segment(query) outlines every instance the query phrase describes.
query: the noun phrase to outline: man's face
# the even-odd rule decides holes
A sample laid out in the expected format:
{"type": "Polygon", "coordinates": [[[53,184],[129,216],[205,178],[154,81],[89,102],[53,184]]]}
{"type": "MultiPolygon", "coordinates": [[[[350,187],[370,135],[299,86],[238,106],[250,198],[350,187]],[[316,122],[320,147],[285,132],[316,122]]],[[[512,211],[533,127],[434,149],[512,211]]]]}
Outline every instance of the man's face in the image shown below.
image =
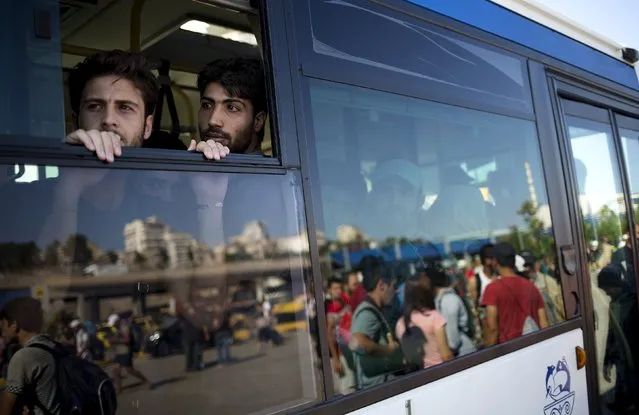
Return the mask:
{"type": "Polygon", "coordinates": [[[335,299],[339,298],[342,294],[343,290],[342,288],[342,284],[336,283],[332,283],[329,289],[330,294],[333,299],[335,299]]]}
{"type": "Polygon", "coordinates": [[[352,293],[356,290],[359,284],[359,279],[357,274],[356,273],[352,273],[348,275],[347,286],[348,291],[352,293]]]}
{"type": "Polygon", "coordinates": [[[11,342],[17,335],[17,326],[15,323],[11,323],[7,320],[3,318],[0,322],[1,333],[3,338],[8,342],[11,342]]]}
{"type": "Polygon", "coordinates": [[[486,257],[484,260],[484,266],[493,272],[494,272],[496,267],[496,263],[495,259],[490,257],[486,257]]]}
{"type": "Polygon", "coordinates": [[[380,286],[382,291],[383,297],[382,296],[383,305],[388,305],[392,303],[396,292],[396,281],[394,280],[390,282],[380,281],[380,286]]]}
{"type": "Polygon", "coordinates": [[[135,87],[131,81],[112,75],[93,78],[85,86],[80,104],[78,119],[78,128],[85,130],[109,131],[116,133],[121,137],[123,146],[140,147],[145,139],[149,137],[152,131],[152,115],[146,117],[144,103],[141,91],[135,87]]]}
{"type": "Polygon", "coordinates": [[[208,140],[212,139],[229,148],[232,153],[249,153],[259,150],[259,140],[257,134],[263,127],[266,115],[263,111],[255,115],[252,103],[248,100],[231,96],[220,84],[213,82],[208,85],[201,98],[198,116],[198,124],[201,140],[208,140]]]}

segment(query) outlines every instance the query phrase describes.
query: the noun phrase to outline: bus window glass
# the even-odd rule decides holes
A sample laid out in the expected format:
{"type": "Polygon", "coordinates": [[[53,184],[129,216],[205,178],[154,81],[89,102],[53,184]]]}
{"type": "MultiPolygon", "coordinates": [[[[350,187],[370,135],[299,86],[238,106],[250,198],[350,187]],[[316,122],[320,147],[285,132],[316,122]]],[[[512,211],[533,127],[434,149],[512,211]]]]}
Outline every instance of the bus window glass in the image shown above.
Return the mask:
{"type": "MultiPolygon", "coordinates": [[[[74,2],[47,0],[17,3],[2,17],[6,38],[15,37],[17,41],[6,45],[1,52],[11,64],[4,69],[0,89],[4,92],[0,101],[3,116],[0,134],[44,137],[92,148],[86,142],[107,139],[72,135],[78,130],[110,131],[120,136],[121,140],[111,139],[124,146],[186,151],[193,139],[197,150],[206,155],[206,143],[214,147],[228,147],[231,153],[273,156],[273,148],[269,123],[259,15],[240,12],[188,0],[176,1],[166,5],[147,1],[142,8],[134,7],[135,2],[74,2]],[[122,108],[104,102],[107,93],[120,85],[114,81],[107,92],[94,89],[96,80],[116,75],[131,82],[144,102],[137,125],[148,125],[148,130],[128,132],[117,116],[122,108]],[[133,51],[133,57],[143,56],[147,62],[127,56],[123,58],[108,52],[133,51]],[[74,77],[74,68],[83,62],[95,65],[85,65],[85,72],[74,77]],[[93,116],[90,120],[82,114],[91,103],[93,116]],[[228,100],[245,101],[239,108],[232,108],[228,100]],[[129,16],[135,21],[139,12],[140,25],[131,24],[129,16]],[[95,66],[96,56],[102,56],[102,65],[95,66]],[[110,59],[110,66],[105,64],[104,59],[110,59]],[[219,86],[215,91],[210,86],[215,84],[219,86]],[[108,37],[103,30],[109,26],[108,37]],[[41,103],[46,96],[47,106],[41,103]],[[201,98],[208,98],[205,106],[201,98]]],[[[110,94],[115,102],[131,100],[110,94]]]]}
{"type": "MultiPolygon", "coordinates": [[[[639,345],[636,277],[625,201],[615,151],[611,125],[568,115],[566,121],[573,157],[579,193],[579,199],[588,255],[590,282],[595,318],[595,330],[597,378],[602,407],[615,414],[627,413],[636,404],[637,377],[638,373],[635,364],[639,345]]],[[[630,160],[638,154],[637,133],[629,130],[620,130],[626,160],[630,160]]],[[[633,170],[629,168],[631,192],[634,194],[638,182],[633,170]]]]}
{"type": "Polygon", "coordinates": [[[309,59],[309,71],[341,66],[340,76],[347,76],[355,82],[380,82],[390,88],[411,88],[405,94],[421,93],[446,102],[454,101],[486,108],[515,111],[525,114],[532,114],[532,109],[525,61],[519,57],[416,19],[411,19],[405,15],[395,14],[389,9],[373,2],[361,0],[345,0],[341,1],[322,0],[297,3],[301,22],[311,29],[299,51],[303,58],[309,59]],[[310,16],[311,26],[303,21],[301,16],[310,16]],[[364,33],[367,41],[361,41],[364,33]]]}
{"type": "Polygon", "coordinates": [[[553,231],[534,122],[345,85],[309,79],[313,126],[316,221],[327,300],[327,316],[332,364],[340,394],[375,385],[397,376],[437,364],[519,336],[535,329],[524,326],[530,316],[538,328],[564,321],[565,315],[556,266],[553,231]],[[409,345],[423,345],[426,338],[420,358],[409,345]],[[406,331],[406,316],[411,318],[406,331]]]}
{"type": "Polygon", "coordinates": [[[5,63],[0,70],[0,135],[8,135],[44,137],[57,137],[60,141],[64,136],[63,87],[61,82],[62,74],[58,2],[54,0],[7,3],[0,17],[0,32],[3,39],[12,39],[3,43],[0,49],[1,61],[5,63]]]}
{"type": "MultiPolygon", "coordinates": [[[[10,298],[32,296],[41,300],[46,324],[42,329],[83,358],[95,360],[122,388],[118,413],[252,414],[278,411],[311,404],[320,400],[321,382],[316,325],[308,324],[314,311],[308,270],[308,248],[298,174],[260,175],[59,167],[57,177],[22,180],[15,173],[15,165],[6,165],[7,175],[0,188],[0,200],[21,202],[3,204],[0,217],[0,303],[4,306],[10,298]],[[132,334],[128,344],[118,343],[127,329],[132,334]]],[[[9,359],[3,359],[2,376],[8,385],[16,379],[6,379],[9,359]]],[[[30,169],[17,168],[28,176],[30,169]]]]}

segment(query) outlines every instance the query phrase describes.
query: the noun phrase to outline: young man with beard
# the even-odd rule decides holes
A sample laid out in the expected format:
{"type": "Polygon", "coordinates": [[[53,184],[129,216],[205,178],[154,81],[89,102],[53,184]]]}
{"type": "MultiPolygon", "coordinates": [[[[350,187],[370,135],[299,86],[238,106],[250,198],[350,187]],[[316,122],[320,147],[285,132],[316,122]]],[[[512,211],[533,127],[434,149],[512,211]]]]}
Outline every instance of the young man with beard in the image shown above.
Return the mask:
{"type": "MultiPolygon", "coordinates": [[[[200,141],[192,140],[188,150],[200,152],[209,160],[219,160],[231,153],[237,154],[260,155],[267,112],[266,90],[263,67],[259,59],[233,58],[212,61],[199,72],[197,84],[200,95],[200,107],[198,115],[198,124],[200,141]]],[[[244,225],[249,222],[260,221],[269,229],[287,231],[287,221],[285,204],[281,196],[281,179],[273,176],[249,175],[232,175],[218,173],[195,175],[192,180],[193,189],[197,200],[202,238],[210,247],[224,241],[224,235],[233,236],[242,233],[244,225]]]]}
{"type": "MultiPolygon", "coordinates": [[[[122,153],[122,147],[140,147],[152,134],[153,115],[158,97],[159,86],[148,61],[141,55],[124,51],[114,50],[97,53],[88,57],[71,71],[68,79],[70,100],[76,129],[66,137],[65,142],[72,145],[81,145],[95,153],[100,160],[110,163],[122,153]]],[[[165,189],[163,194],[154,187],[160,181],[168,187],[180,177],[172,172],[115,170],[105,168],[93,169],[62,169],[52,196],[51,213],[40,232],[39,241],[43,244],[83,231],[89,231],[89,237],[96,233],[109,238],[108,244],[121,244],[121,232],[108,232],[113,229],[121,229],[125,224],[123,217],[144,218],[153,215],[157,215],[168,221],[174,215],[185,214],[157,202],[161,200],[167,202],[178,198],[170,196],[170,190],[165,189]]]]}
{"type": "Polygon", "coordinates": [[[263,67],[258,59],[233,58],[213,61],[204,67],[198,76],[197,86],[200,93],[200,107],[198,115],[198,122],[200,141],[192,140],[189,150],[203,153],[206,158],[218,160],[231,153],[242,154],[261,154],[261,145],[264,135],[264,127],[267,114],[266,93],[263,67]]]}

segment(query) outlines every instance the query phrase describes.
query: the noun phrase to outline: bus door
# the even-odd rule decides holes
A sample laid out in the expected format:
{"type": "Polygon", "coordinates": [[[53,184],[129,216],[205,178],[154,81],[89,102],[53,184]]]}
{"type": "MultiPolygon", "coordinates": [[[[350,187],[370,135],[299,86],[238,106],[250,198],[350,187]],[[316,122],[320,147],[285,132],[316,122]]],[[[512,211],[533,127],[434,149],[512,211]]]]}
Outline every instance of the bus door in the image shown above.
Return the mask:
{"type": "Polygon", "coordinates": [[[589,337],[589,374],[593,409],[596,413],[617,415],[634,413],[638,410],[639,370],[639,315],[637,307],[637,275],[636,277],[639,200],[639,120],[624,116],[614,100],[597,102],[591,94],[586,92],[583,101],[578,95],[562,96],[561,90],[559,102],[565,140],[566,168],[572,171],[573,202],[579,212],[577,221],[581,226],[575,231],[581,241],[584,308],[589,337]]]}

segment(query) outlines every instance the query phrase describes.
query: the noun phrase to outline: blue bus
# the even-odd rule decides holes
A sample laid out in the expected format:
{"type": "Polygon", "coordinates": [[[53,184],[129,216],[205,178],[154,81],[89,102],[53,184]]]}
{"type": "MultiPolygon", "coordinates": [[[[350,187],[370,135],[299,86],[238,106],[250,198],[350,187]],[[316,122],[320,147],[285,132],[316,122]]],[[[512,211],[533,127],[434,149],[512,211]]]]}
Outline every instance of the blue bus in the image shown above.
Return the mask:
{"type": "Polygon", "coordinates": [[[639,410],[639,317],[637,292],[639,163],[639,89],[637,49],[610,40],[534,2],[485,0],[25,0],[7,2],[0,17],[0,165],[0,299],[4,303],[20,294],[40,297],[46,318],[62,314],[101,325],[114,313],[148,318],[148,343],[161,347],[163,321],[179,316],[181,337],[170,342],[185,346],[162,357],[136,356],[135,365],[156,387],[148,391],[126,377],[117,413],[330,414],[632,414],[639,410]],[[449,290],[464,302],[464,325],[436,313],[426,331],[426,363],[418,369],[388,357],[400,350],[401,308],[361,327],[354,299],[365,290],[367,303],[385,310],[397,303],[381,299],[404,282],[426,276],[425,295],[436,297],[449,290]],[[530,291],[522,304],[499,288],[503,276],[482,247],[508,242],[522,259],[530,291]],[[333,330],[347,310],[352,314],[351,338],[368,340],[343,351],[333,330]],[[271,345],[259,332],[290,321],[277,321],[284,309],[296,310],[281,341],[271,345]],[[474,325],[473,353],[457,354],[453,342],[468,325],[474,325]],[[533,332],[519,327],[526,316],[536,321],[533,332]],[[379,359],[375,370],[364,369],[365,358],[379,359]],[[435,283],[433,269],[443,271],[447,281],[435,283]],[[228,310],[249,307],[241,318],[228,310]],[[124,89],[132,98],[114,98],[124,89]],[[242,341],[233,340],[233,332],[241,330],[242,341]],[[432,343],[443,331],[446,342],[432,343]],[[244,305],[233,298],[255,299],[244,305]]]}

